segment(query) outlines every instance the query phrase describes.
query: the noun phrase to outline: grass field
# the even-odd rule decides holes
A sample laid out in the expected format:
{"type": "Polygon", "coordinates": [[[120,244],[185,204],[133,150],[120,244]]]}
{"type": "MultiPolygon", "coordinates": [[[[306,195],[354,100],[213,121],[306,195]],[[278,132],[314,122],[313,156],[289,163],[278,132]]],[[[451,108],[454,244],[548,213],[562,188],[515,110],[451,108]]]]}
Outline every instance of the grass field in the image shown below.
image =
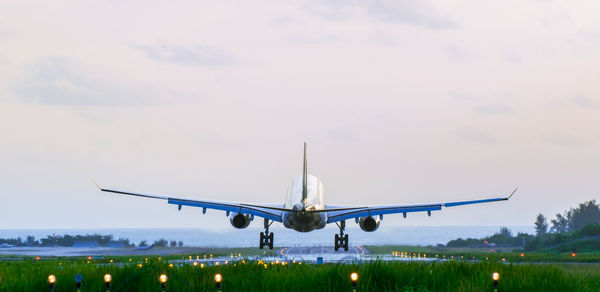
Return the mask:
{"type": "Polygon", "coordinates": [[[499,291],[600,291],[600,264],[508,264],[504,262],[485,262],[475,263],[456,261],[432,263],[413,262],[409,263],[393,262],[389,263],[378,261],[351,265],[345,264],[341,265],[331,264],[319,265],[291,263],[285,265],[253,262],[239,262],[204,267],[189,265],[170,265],[167,258],[133,258],[131,263],[127,258],[96,259],[76,258],[7,260],[0,262],[0,291],[48,291],[47,275],[53,274],[57,278],[56,291],[75,291],[74,275],[80,274],[84,276],[82,291],[105,291],[103,277],[107,272],[112,275],[112,291],[160,291],[159,275],[164,273],[168,276],[167,291],[215,291],[214,277],[217,272],[223,274],[223,291],[351,291],[350,272],[359,273],[358,291],[492,291],[491,273],[500,272],[499,291]]]}

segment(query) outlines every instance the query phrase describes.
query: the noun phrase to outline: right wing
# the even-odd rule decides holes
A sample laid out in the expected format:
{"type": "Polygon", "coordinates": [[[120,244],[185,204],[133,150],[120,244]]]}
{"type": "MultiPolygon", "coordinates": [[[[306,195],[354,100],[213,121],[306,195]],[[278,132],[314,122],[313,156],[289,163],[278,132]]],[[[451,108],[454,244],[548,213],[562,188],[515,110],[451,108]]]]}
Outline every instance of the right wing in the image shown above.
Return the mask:
{"type": "Polygon", "coordinates": [[[443,207],[453,207],[458,206],[493,202],[509,200],[517,190],[516,188],[509,196],[486,199],[441,203],[414,205],[399,205],[383,206],[346,208],[334,207],[337,209],[326,209],[323,211],[327,211],[328,219],[327,223],[332,223],[344,220],[370,216],[382,216],[385,214],[395,214],[402,213],[406,218],[406,214],[412,212],[426,212],[430,215],[432,211],[437,211],[442,210],[443,207]]]}
{"type": "Polygon", "coordinates": [[[276,205],[248,204],[228,202],[186,199],[160,195],[142,193],[138,193],[119,190],[114,189],[104,188],[99,185],[94,180],[94,182],[101,191],[127,195],[156,199],[167,200],[168,204],[178,205],[179,209],[183,206],[187,206],[203,208],[203,213],[207,209],[214,209],[229,212],[233,212],[252,215],[279,222],[282,222],[282,213],[289,210],[279,207],[277,207],[282,205],[276,205]]]}

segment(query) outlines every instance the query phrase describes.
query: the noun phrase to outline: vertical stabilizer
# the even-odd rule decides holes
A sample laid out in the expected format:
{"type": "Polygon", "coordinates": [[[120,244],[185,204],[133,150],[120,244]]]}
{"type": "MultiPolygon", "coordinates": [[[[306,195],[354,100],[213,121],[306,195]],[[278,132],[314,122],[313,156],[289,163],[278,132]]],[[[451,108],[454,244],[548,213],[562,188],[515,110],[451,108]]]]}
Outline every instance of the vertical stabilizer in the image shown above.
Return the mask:
{"type": "Polygon", "coordinates": [[[307,175],[308,177],[307,168],[307,161],[306,146],[306,142],[304,142],[304,152],[303,171],[302,191],[302,199],[303,209],[305,208],[307,199],[307,175]]]}

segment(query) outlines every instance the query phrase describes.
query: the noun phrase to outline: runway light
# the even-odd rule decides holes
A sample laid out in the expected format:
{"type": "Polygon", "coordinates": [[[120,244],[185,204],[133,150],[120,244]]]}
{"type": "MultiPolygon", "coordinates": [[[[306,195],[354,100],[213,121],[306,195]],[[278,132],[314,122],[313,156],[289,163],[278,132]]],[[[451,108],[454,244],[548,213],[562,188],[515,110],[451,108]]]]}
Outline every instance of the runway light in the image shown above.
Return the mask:
{"type": "Polygon", "coordinates": [[[106,291],[109,291],[111,286],[112,276],[109,274],[105,274],[104,277],[104,279],[106,291]]]}
{"type": "Polygon", "coordinates": [[[222,289],[222,281],[223,279],[221,274],[217,273],[214,277],[216,289],[217,291],[221,291],[222,289]]]}
{"type": "Polygon", "coordinates": [[[34,258],[36,259],[34,260],[39,261],[40,259],[40,257],[38,256],[34,258]]]}
{"type": "Polygon", "coordinates": [[[80,291],[82,283],[83,277],[81,274],[76,274],[74,278],[76,283],[76,287],[78,291],[80,291]]]}
{"type": "Polygon", "coordinates": [[[351,273],[350,277],[352,282],[353,291],[356,291],[358,278],[358,274],[356,272],[352,272],[354,273],[351,273]]]}
{"type": "Polygon", "coordinates": [[[572,252],[571,255],[573,257],[577,256],[576,255],[576,253],[572,252]]]}
{"type": "Polygon", "coordinates": [[[54,291],[55,289],[56,278],[55,275],[49,275],[48,278],[49,289],[50,291],[54,291]]]}
{"type": "Polygon", "coordinates": [[[496,290],[498,285],[498,281],[500,276],[499,277],[499,273],[495,272],[492,274],[493,284],[494,290],[496,290]]]}
{"type": "Polygon", "coordinates": [[[195,267],[199,264],[197,262],[193,262],[193,266],[195,267]]]}
{"type": "Polygon", "coordinates": [[[520,256],[523,257],[524,257],[524,253],[521,253],[520,256]]]}
{"type": "Polygon", "coordinates": [[[166,285],[167,279],[168,279],[166,274],[161,274],[159,278],[159,280],[161,284],[161,288],[164,292],[166,289],[166,285]]]}

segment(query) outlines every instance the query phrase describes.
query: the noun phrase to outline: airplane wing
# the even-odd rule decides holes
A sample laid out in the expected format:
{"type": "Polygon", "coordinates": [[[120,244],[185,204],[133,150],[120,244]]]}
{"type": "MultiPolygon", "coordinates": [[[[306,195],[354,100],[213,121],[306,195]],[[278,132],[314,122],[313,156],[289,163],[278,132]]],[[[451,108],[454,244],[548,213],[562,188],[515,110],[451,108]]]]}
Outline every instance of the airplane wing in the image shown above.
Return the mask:
{"type": "Polygon", "coordinates": [[[94,182],[101,191],[127,195],[166,200],[168,204],[178,205],[179,210],[183,206],[187,206],[203,208],[203,213],[208,209],[214,209],[229,212],[233,212],[252,215],[279,222],[282,222],[282,214],[285,209],[278,207],[279,205],[259,205],[253,204],[253,205],[238,203],[218,201],[212,201],[188,199],[159,195],[142,193],[138,193],[119,190],[114,189],[104,188],[99,185],[94,180],[94,182]]]}
{"type": "Polygon", "coordinates": [[[442,207],[450,207],[500,201],[509,200],[517,190],[516,188],[509,196],[505,197],[465,201],[460,201],[434,204],[412,205],[383,206],[367,207],[346,208],[346,210],[340,210],[338,206],[336,206],[336,210],[330,210],[326,209],[328,217],[327,223],[332,223],[344,220],[363,217],[390,214],[395,214],[402,213],[406,218],[406,214],[412,212],[426,212],[430,215],[432,211],[438,211],[442,209],[442,207]]]}

